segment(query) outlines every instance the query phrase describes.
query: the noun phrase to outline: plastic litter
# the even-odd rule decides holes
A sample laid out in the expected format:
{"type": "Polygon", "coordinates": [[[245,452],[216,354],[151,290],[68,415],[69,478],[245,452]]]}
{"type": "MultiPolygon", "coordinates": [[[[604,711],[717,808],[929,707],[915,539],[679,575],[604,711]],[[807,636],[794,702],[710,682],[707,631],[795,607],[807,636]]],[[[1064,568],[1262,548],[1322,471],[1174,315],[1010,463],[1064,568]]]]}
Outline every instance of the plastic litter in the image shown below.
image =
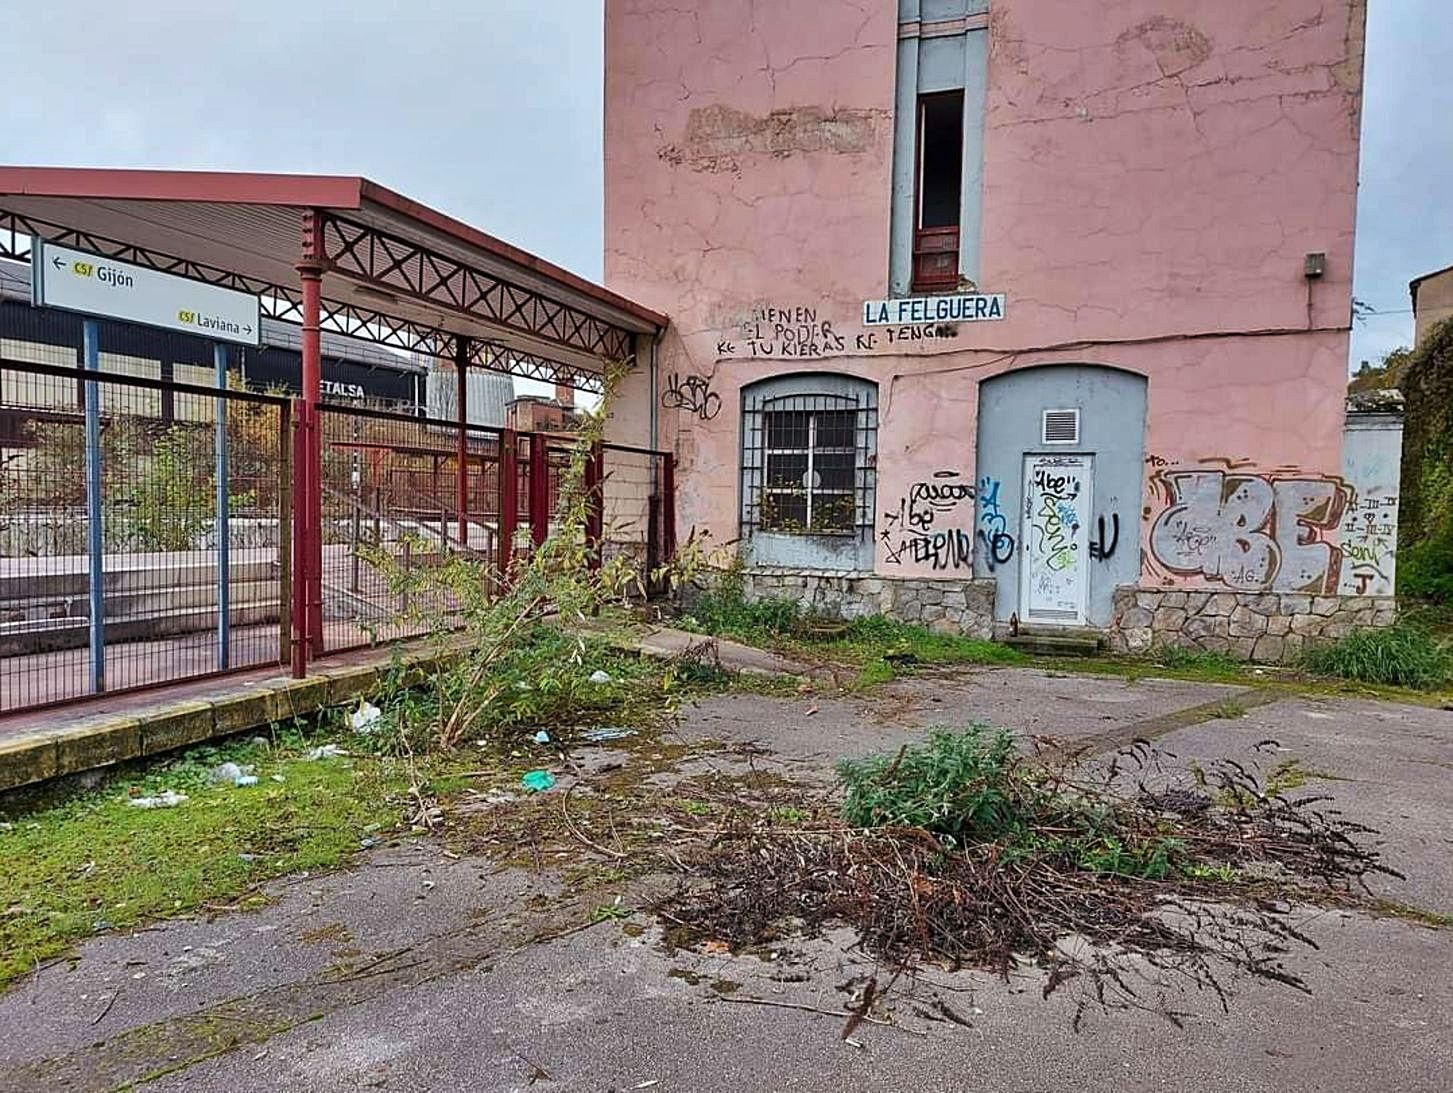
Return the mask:
{"type": "Polygon", "coordinates": [[[542,792],[547,791],[555,785],[555,778],[548,770],[531,770],[521,777],[521,786],[531,792],[542,792]]]}
{"type": "Polygon", "coordinates": [[[174,807],[189,800],[187,795],[168,789],[159,794],[154,796],[134,797],[129,799],[129,804],[134,807],[149,809],[174,807]]]}
{"type": "Polygon", "coordinates": [[[602,670],[595,670],[588,679],[593,684],[607,684],[612,682],[612,678],[609,674],[602,670]]]}
{"type": "Polygon", "coordinates": [[[362,734],[367,734],[375,731],[376,723],[382,718],[382,710],[363,699],[357,710],[350,714],[350,724],[354,732],[362,734]]]}
{"type": "Polygon", "coordinates": [[[316,760],[347,756],[349,753],[344,750],[336,744],[329,744],[309,749],[304,755],[305,760],[316,760]]]}
{"type": "Polygon", "coordinates": [[[550,743],[550,737],[547,731],[543,730],[540,730],[535,733],[533,738],[535,743],[540,744],[546,744],[550,743]]]}
{"type": "Polygon", "coordinates": [[[630,728],[610,726],[604,726],[585,730],[580,734],[583,740],[593,743],[599,743],[622,739],[633,735],[635,730],[630,728]]]}
{"type": "Polygon", "coordinates": [[[258,779],[254,774],[254,767],[250,765],[240,765],[234,762],[225,762],[210,770],[208,779],[214,784],[222,785],[229,784],[240,787],[253,785],[257,784],[258,779]]]}

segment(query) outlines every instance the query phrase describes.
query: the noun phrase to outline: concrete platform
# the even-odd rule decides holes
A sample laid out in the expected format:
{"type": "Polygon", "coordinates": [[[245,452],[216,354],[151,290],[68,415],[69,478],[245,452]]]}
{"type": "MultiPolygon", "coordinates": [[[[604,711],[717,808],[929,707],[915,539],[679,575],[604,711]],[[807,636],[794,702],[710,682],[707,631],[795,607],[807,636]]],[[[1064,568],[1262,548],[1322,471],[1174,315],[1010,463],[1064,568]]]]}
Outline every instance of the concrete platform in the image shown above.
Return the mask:
{"type": "MultiPolygon", "coordinates": [[[[0,718],[0,792],[62,776],[164,752],[300,716],[307,717],[325,708],[352,702],[373,690],[390,665],[395,651],[391,646],[334,655],[313,661],[304,680],[281,674],[275,666],[213,678],[197,679],[160,688],[97,697],[73,704],[0,718]]],[[[438,657],[434,643],[421,641],[401,646],[405,663],[425,672],[438,657]]]]}
{"type": "MultiPolygon", "coordinates": [[[[918,1093],[997,1090],[1445,1091],[1453,1059],[1453,931],[1344,911],[1309,910],[1298,921],[1320,948],[1293,948],[1285,959],[1311,993],[1231,975],[1228,1010],[1205,992],[1170,993],[1184,1011],[1183,1030],[1148,1012],[1090,1013],[1075,1032],[1073,988],[1041,999],[1042,975],[1018,968],[1006,976],[933,968],[897,985],[885,1005],[893,1026],[864,1024],[844,1043],[842,1009],[854,981],[889,978],[841,930],[750,956],[673,950],[649,914],[591,923],[601,896],[574,890],[564,877],[587,853],[525,872],[429,838],[406,838],[362,855],[351,869],[270,884],[272,905],[258,912],[192,917],[129,934],[99,937],[0,996],[0,1090],[102,1090],[149,1078],[148,1090],[227,1093],[252,1088],[321,1093],[358,1090],[777,1091],[891,1090],[918,1093]],[[948,1002],[972,1027],[934,1018],[934,1000],[948,1002]]],[[[1132,682],[1005,668],[916,679],[873,698],[721,696],[685,710],[679,734],[698,748],[692,758],[654,775],[663,793],[700,770],[769,769],[817,794],[838,756],[897,747],[936,723],[984,719],[1024,735],[1058,730],[1096,749],[1110,747],[1132,726],[1162,726],[1161,743],[1184,758],[1225,753],[1275,734],[1290,757],[1327,776],[1308,789],[1331,793],[1349,816],[1381,829],[1390,858],[1409,878],[1375,880],[1376,893],[1453,913],[1453,714],[1418,706],[1284,696],[1237,719],[1208,717],[1207,700],[1233,693],[1221,686],[1147,680],[1132,682]]],[[[632,908],[648,903],[651,879],[624,897],[632,908]]]]}

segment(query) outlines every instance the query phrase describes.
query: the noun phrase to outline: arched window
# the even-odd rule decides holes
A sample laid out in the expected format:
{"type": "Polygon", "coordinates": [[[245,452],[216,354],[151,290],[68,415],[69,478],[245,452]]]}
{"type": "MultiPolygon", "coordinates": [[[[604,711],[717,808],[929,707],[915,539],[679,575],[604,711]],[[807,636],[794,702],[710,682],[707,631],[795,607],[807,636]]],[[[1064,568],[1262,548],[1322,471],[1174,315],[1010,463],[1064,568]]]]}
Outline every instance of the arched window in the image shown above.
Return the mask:
{"type": "Polygon", "coordinates": [[[821,559],[804,555],[805,543],[784,552],[754,548],[756,561],[806,565],[859,564],[856,557],[863,553],[870,568],[874,508],[877,418],[876,384],[854,377],[829,373],[772,377],[743,388],[741,530],[745,539],[792,537],[838,541],[821,543],[821,559]],[[857,550],[857,543],[867,544],[867,551],[857,550]]]}

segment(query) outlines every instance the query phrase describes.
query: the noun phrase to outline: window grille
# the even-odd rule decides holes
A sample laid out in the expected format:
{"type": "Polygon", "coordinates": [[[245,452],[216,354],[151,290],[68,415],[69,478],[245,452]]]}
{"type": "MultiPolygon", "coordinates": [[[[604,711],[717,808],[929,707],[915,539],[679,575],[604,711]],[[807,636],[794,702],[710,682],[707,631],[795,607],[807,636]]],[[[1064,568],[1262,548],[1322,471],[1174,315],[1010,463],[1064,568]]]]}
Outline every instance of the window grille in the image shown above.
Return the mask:
{"type": "Polygon", "coordinates": [[[793,388],[804,389],[803,379],[818,380],[820,393],[781,393],[781,385],[772,381],[744,391],[742,466],[742,521],[744,537],[758,531],[800,535],[872,537],[877,421],[876,389],[871,384],[846,377],[791,377],[793,388]]]}

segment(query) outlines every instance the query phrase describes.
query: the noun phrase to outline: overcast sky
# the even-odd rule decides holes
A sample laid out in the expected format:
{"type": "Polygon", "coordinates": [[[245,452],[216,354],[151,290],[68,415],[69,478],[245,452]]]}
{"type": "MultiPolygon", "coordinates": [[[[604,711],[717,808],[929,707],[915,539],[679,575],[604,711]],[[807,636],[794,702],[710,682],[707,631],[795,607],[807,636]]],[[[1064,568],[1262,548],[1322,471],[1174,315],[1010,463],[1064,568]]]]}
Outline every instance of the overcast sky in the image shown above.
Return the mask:
{"type": "MultiPolygon", "coordinates": [[[[152,166],[363,174],[596,280],[601,276],[601,0],[247,0],[43,0],[27,4],[24,32],[0,36],[0,67],[8,76],[0,121],[0,162],[62,165],[152,166]]],[[[1409,278],[1453,263],[1453,37],[1448,31],[1448,0],[1371,0],[1355,294],[1386,314],[1369,320],[1354,333],[1353,362],[1410,341],[1409,278]]]]}

